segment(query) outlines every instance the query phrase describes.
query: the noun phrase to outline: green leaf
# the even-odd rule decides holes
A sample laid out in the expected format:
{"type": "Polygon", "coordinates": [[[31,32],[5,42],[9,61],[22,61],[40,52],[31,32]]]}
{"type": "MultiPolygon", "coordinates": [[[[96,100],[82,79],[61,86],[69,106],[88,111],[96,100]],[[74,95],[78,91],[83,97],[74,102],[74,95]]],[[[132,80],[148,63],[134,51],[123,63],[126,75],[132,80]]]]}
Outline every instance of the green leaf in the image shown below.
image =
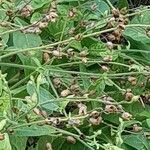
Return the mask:
{"type": "Polygon", "coordinates": [[[126,7],[127,9],[129,7],[128,2],[127,0],[119,0],[118,4],[118,8],[121,8],[119,9],[124,8],[126,7]]]}
{"type": "Polygon", "coordinates": [[[0,121],[0,131],[3,129],[6,124],[6,119],[4,119],[0,121]]]}
{"type": "Polygon", "coordinates": [[[28,136],[26,137],[31,136],[38,136],[47,135],[51,135],[55,133],[55,131],[54,130],[49,127],[51,126],[45,125],[43,126],[33,125],[29,127],[25,127],[19,128],[14,130],[16,136],[23,137],[21,136],[25,137],[28,136]]]}
{"type": "Polygon", "coordinates": [[[33,23],[34,23],[40,20],[41,18],[42,20],[42,16],[39,12],[35,12],[32,16],[30,22],[33,23]]]}
{"type": "Polygon", "coordinates": [[[15,32],[13,34],[13,43],[16,49],[17,48],[23,49],[36,47],[41,45],[42,43],[40,36],[39,36],[35,34],[25,34],[19,31],[15,32]]]}
{"type": "Polygon", "coordinates": [[[4,133],[4,138],[5,136],[4,140],[0,140],[0,150],[12,150],[9,139],[9,137],[7,133],[4,133]]]}
{"type": "Polygon", "coordinates": [[[122,136],[123,139],[125,144],[126,144],[138,150],[149,150],[150,149],[150,145],[147,139],[146,138],[145,139],[143,135],[139,134],[140,135],[126,135],[122,136]]]}
{"type": "Polygon", "coordinates": [[[35,9],[37,9],[43,7],[45,5],[50,3],[52,1],[50,0],[32,0],[31,3],[32,7],[35,9]]]}
{"type": "Polygon", "coordinates": [[[25,150],[27,139],[27,137],[19,137],[14,135],[10,135],[10,141],[12,148],[12,150],[25,150]]]}

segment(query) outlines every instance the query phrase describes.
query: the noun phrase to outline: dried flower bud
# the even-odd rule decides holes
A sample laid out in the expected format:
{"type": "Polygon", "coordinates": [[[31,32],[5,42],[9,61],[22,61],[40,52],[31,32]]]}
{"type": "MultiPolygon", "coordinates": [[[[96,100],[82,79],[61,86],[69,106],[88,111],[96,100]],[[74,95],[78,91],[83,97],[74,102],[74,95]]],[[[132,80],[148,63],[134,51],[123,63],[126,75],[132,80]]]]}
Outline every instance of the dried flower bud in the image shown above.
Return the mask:
{"type": "Polygon", "coordinates": [[[112,56],[108,55],[109,56],[105,56],[103,59],[103,61],[109,62],[112,61],[113,57],[112,59],[112,56]]]}
{"type": "Polygon", "coordinates": [[[130,77],[132,76],[128,77],[128,81],[132,84],[130,85],[136,85],[137,83],[137,79],[134,77],[130,77]]]}
{"type": "Polygon", "coordinates": [[[64,97],[69,96],[67,95],[71,94],[71,91],[69,89],[65,89],[67,90],[63,90],[61,93],[61,96],[64,97]]]}
{"type": "Polygon", "coordinates": [[[68,15],[69,17],[70,18],[74,18],[76,15],[77,10],[74,8],[70,10],[68,15]]]}
{"type": "Polygon", "coordinates": [[[78,104],[79,111],[79,115],[86,115],[87,113],[87,106],[81,103],[78,104]]]}
{"type": "Polygon", "coordinates": [[[133,130],[134,132],[138,132],[142,130],[142,127],[141,127],[136,124],[133,125],[133,130]]]}
{"type": "Polygon", "coordinates": [[[105,65],[101,66],[102,70],[106,72],[110,71],[108,70],[110,69],[106,66],[105,65]]]}
{"type": "Polygon", "coordinates": [[[34,108],[33,111],[36,115],[41,115],[41,113],[39,109],[38,108],[34,108]]]}
{"type": "Polygon", "coordinates": [[[146,33],[149,38],[150,36],[150,31],[149,31],[146,33]]]}
{"type": "Polygon", "coordinates": [[[83,63],[87,63],[88,59],[85,57],[83,57],[82,60],[83,63]]]}
{"type": "Polygon", "coordinates": [[[116,38],[113,34],[109,34],[107,37],[109,41],[113,42],[117,39],[116,38]]]}
{"type": "Polygon", "coordinates": [[[61,52],[57,50],[53,50],[52,53],[53,56],[58,57],[62,57],[62,53],[61,52]]]}
{"type": "Polygon", "coordinates": [[[112,9],[112,13],[115,18],[119,17],[120,13],[121,12],[117,9],[112,9]]]}
{"type": "Polygon", "coordinates": [[[5,135],[0,133],[0,141],[1,141],[5,139],[5,135]]]}
{"type": "Polygon", "coordinates": [[[72,91],[75,91],[79,90],[79,85],[78,84],[74,84],[70,86],[70,90],[72,91]]]}
{"type": "Polygon", "coordinates": [[[68,125],[73,126],[79,126],[80,124],[80,120],[78,119],[69,119],[68,121],[68,125]]]}
{"type": "Polygon", "coordinates": [[[71,28],[69,31],[70,36],[71,35],[75,34],[75,28],[71,28]]]}
{"type": "Polygon", "coordinates": [[[94,11],[97,9],[97,4],[95,3],[91,6],[91,10],[94,11]]]}
{"type": "Polygon", "coordinates": [[[76,139],[72,136],[67,136],[67,142],[71,144],[75,144],[76,143],[76,139]]]}
{"type": "Polygon", "coordinates": [[[48,26],[48,23],[46,22],[39,22],[38,25],[39,28],[42,29],[48,26]]]}
{"type": "Polygon", "coordinates": [[[80,41],[82,39],[82,35],[81,34],[77,34],[74,38],[78,41],[80,41]]]}
{"type": "Polygon", "coordinates": [[[88,54],[89,53],[85,50],[79,53],[80,57],[86,57],[88,54]]]}
{"type": "Polygon", "coordinates": [[[127,88],[127,92],[125,94],[125,99],[128,101],[132,100],[133,96],[134,96],[129,88],[128,90],[127,88]]]}
{"type": "Polygon", "coordinates": [[[45,147],[46,149],[47,150],[52,150],[52,146],[51,143],[46,143],[45,147]]]}
{"type": "Polygon", "coordinates": [[[21,9],[21,16],[26,17],[30,16],[32,12],[33,8],[32,9],[31,5],[27,5],[21,9]]]}
{"type": "Polygon", "coordinates": [[[90,117],[97,119],[100,115],[100,112],[96,111],[92,111],[90,115],[90,117]]]}
{"type": "Polygon", "coordinates": [[[50,61],[50,57],[48,53],[45,52],[43,55],[44,62],[49,62],[50,61]]]}
{"type": "Polygon", "coordinates": [[[131,114],[127,112],[123,112],[122,117],[123,119],[127,121],[131,120],[132,116],[131,114]]]}
{"type": "Polygon", "coordinates": [[[53,83],[55,87],[59,87],[60,83],[61,85],[61,80],[58,78],[54,78],[53,81],[53,83]]]}
{"type": "Polygon", "coordinates": [[[71,48],[70,47],[67,51],[68,56],[74,56],[74,50],[71,48]]]}
{"type": "Polygon", "coordinates": [[[99,116],[99,117],[95,119],[96,118],[90,118],[89,120],[90,124],[95,125],[95,126],[100,124],[102,121],[102,117],[99,116]]]}
{"type": "Polygon", "coordinates": [[[51,117],[46,119],[45,118],[45,123],[48,124],[55,126],[60,124],[60,119],[59,118],[51,117]]]}
{"type": "Polygon", "coordinates": [[[106,45],[108,49],[112,50],[114,45],[113,44],[113,43],[109,41],[109,42],[106,43],[106,45]]]}
{"type": "Polygon", "coordinates": [[[109,113],[114,113],[118,111],[117,107],[113,105],[106,105],[105,107],[105,111],[109,113]]]}

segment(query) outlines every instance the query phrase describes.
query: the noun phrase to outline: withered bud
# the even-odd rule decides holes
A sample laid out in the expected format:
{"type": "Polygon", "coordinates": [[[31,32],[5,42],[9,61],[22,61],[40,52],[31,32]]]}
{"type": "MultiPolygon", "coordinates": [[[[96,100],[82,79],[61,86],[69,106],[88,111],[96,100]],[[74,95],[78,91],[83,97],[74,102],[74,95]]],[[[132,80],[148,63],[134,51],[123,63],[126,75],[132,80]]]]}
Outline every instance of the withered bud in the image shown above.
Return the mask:
{"type": "Polygon", "coordinates": [[[123,112],[121,117],[125,120],[127,121],[131,120],[132,116],[131,114],[127,112],[123,112]]]}
{"type": "Polygon", "coordinates": [[[116,106],[114,105],[106,105],[105,107],[105,111],[109,113],[113,113],[118,112],[118,110],[116,106]]]}
{"type": "Polygon", "coordinates": [[[107,37],[109,41],[113,42],[117,39],[116,38],[113,34],[109,34],[107,37]]]}
{"type": "Polygon", "coordinates": [[[92,111],[90,114],[90,117],[97,119],[100,115],[100,112],[96,111],[92,111]]]}
{"type": "Polygon", "coordinates": [[[109,62],[113,60],[112,56],[108,55],[109,56],[105,56],[103,59],[103,61],[109,62]]]}
{"type": "Polygon", "coordinates": [[[125,94],[125,99],[128,101],[132,100],[133,96],[134,96],[130,89],[127,89],[126,93],[125,94]]]}
{"type": "Polygon", "coordinates": [[[110,41],[106,43],[107,48],[111,50],[112,50],[114,46],[112,42],[111,43],[110,41]]]}
{"type": "Polygon", "coordinates": [[[133,125],[133,130],[134,132],[138,132],[142,130],[142,127],[141,127],[136,124],[133,125]]]}
{"type": "Polygon", "coordinates": [[[53,81],[54,86],[57,87],[61,84],[61,80],[58,78],[54,78],[53,81]]]}
{"type": "Polygon", "coordinates": [[[84,51],[82,51],[79,53],[80,57],[85,57],[89,54],[88,53],[85,49],[84,51]]]}
{"type": "Polygon", "coordinates": [[[70,93],[71,95],[71,91],[68,89],[64,90],[61,92],[61,97],[65,97],[69,95],[70,93]]]}
{"type": "Polygon", "coordinates": [[[47,150],[52,150],[52,146],[51,143],[46,143],[45,147],[46,149],[47,150]]]}
{"type": "Polygon", "coordinates": [[[115,18],[119,17],[120,13],[119,9],[114,9],[116,8],[112,9],[112,13],[115,18]]]}
{"type": "Polygon", "coordinates": [[[102,122],[102,117],[99,116],[99,117],[95,119],[96,118],[90,118],[89,120],[90,124],[97,126],[98,125],[102,122]]]}
{"type": "Polygon", "coordinates": [[[79,115],[86,115],[87,113],[87,106],[81,103],[78,104],[79,111],[79,115]]]}
{"type": "Polygon", "coordinates": [[[0,133],[0,141],[1,141],[5,139],[5,135],[0,133]]]}
{"type": "Polygon", "coordinates": [[[50,57],[49,53],[45,52],[44,54],[43,52],[43,56],[44,62],[49,62],[50,61],[50,57]]]}
{"type": "Polygon", "coordinates": [[[72,136],[67,136],[67,142],[71,144],[75,144],[76,143],[76,139],[72,136]]]}
{"type": "Polygon", "coordinates": [[[101,66],[101,67],[103,71],[108,72],[109,71],[109,67],[104,65],[101,66]]]}

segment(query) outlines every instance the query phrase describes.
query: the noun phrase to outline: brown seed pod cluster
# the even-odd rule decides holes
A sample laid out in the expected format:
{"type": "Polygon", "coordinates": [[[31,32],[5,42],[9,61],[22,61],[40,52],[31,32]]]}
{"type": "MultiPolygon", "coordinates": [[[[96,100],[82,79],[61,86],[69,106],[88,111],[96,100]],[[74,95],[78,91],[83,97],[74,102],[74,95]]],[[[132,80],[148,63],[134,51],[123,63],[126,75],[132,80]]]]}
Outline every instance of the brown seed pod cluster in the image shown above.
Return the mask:
{"type": "MultiPolygon", "coordinates": [[[[51,7],[49,11],[46,15],[44,15],[42,19],[32,24],[32,25],[22,29],[22,32],[27,33],[41,33],[41,30],[46,27],[47,27],[49,22],[55,22],[58,16],[57,13],[56,6],[56,2],[54,1],[51,2],[51,7]]],[[[22,15],[26,15],[26,17],[30,16],[31,12],[29,13],[27,10],[26,14],[23,13],[22,15]]]]}
{"type": "Polygon", "coordinates": [[[108,22],[107,26],[108,28],[112,28],[117,26],[117,29],[104,35],[106,37],[107,41],[107,42],[106,46],[110,49],[114,48],[113,47],[113,44],[111,43],[119,44],[123,42],[124,40],[123,36],[122,35],[123,30],[125,29],[125,25],[129,24],[128,23],[128,18],[125,17],[126,12],[127,14],[126,9],[120,9],[122,10],[116,9],[112,9],[112,17],[108,22]]]}

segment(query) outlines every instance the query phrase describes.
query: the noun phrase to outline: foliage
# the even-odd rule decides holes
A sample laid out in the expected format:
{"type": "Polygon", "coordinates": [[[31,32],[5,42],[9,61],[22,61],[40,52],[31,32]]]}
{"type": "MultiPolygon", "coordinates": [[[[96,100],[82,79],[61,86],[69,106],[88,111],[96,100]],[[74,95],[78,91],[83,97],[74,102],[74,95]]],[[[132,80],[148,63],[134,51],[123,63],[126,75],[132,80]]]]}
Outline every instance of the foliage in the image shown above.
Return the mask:
{"type": "Polygon", "coordinates": [[[67,150],[83,149],[84,150],[150,150],[150,49],[150,9],[146,6],[130,9],[134,4],[126,0],[32,0],[26,1],[16,0],[12,1],[2,0],[0,3],[0,103],[0,150],[67,150]]]}

